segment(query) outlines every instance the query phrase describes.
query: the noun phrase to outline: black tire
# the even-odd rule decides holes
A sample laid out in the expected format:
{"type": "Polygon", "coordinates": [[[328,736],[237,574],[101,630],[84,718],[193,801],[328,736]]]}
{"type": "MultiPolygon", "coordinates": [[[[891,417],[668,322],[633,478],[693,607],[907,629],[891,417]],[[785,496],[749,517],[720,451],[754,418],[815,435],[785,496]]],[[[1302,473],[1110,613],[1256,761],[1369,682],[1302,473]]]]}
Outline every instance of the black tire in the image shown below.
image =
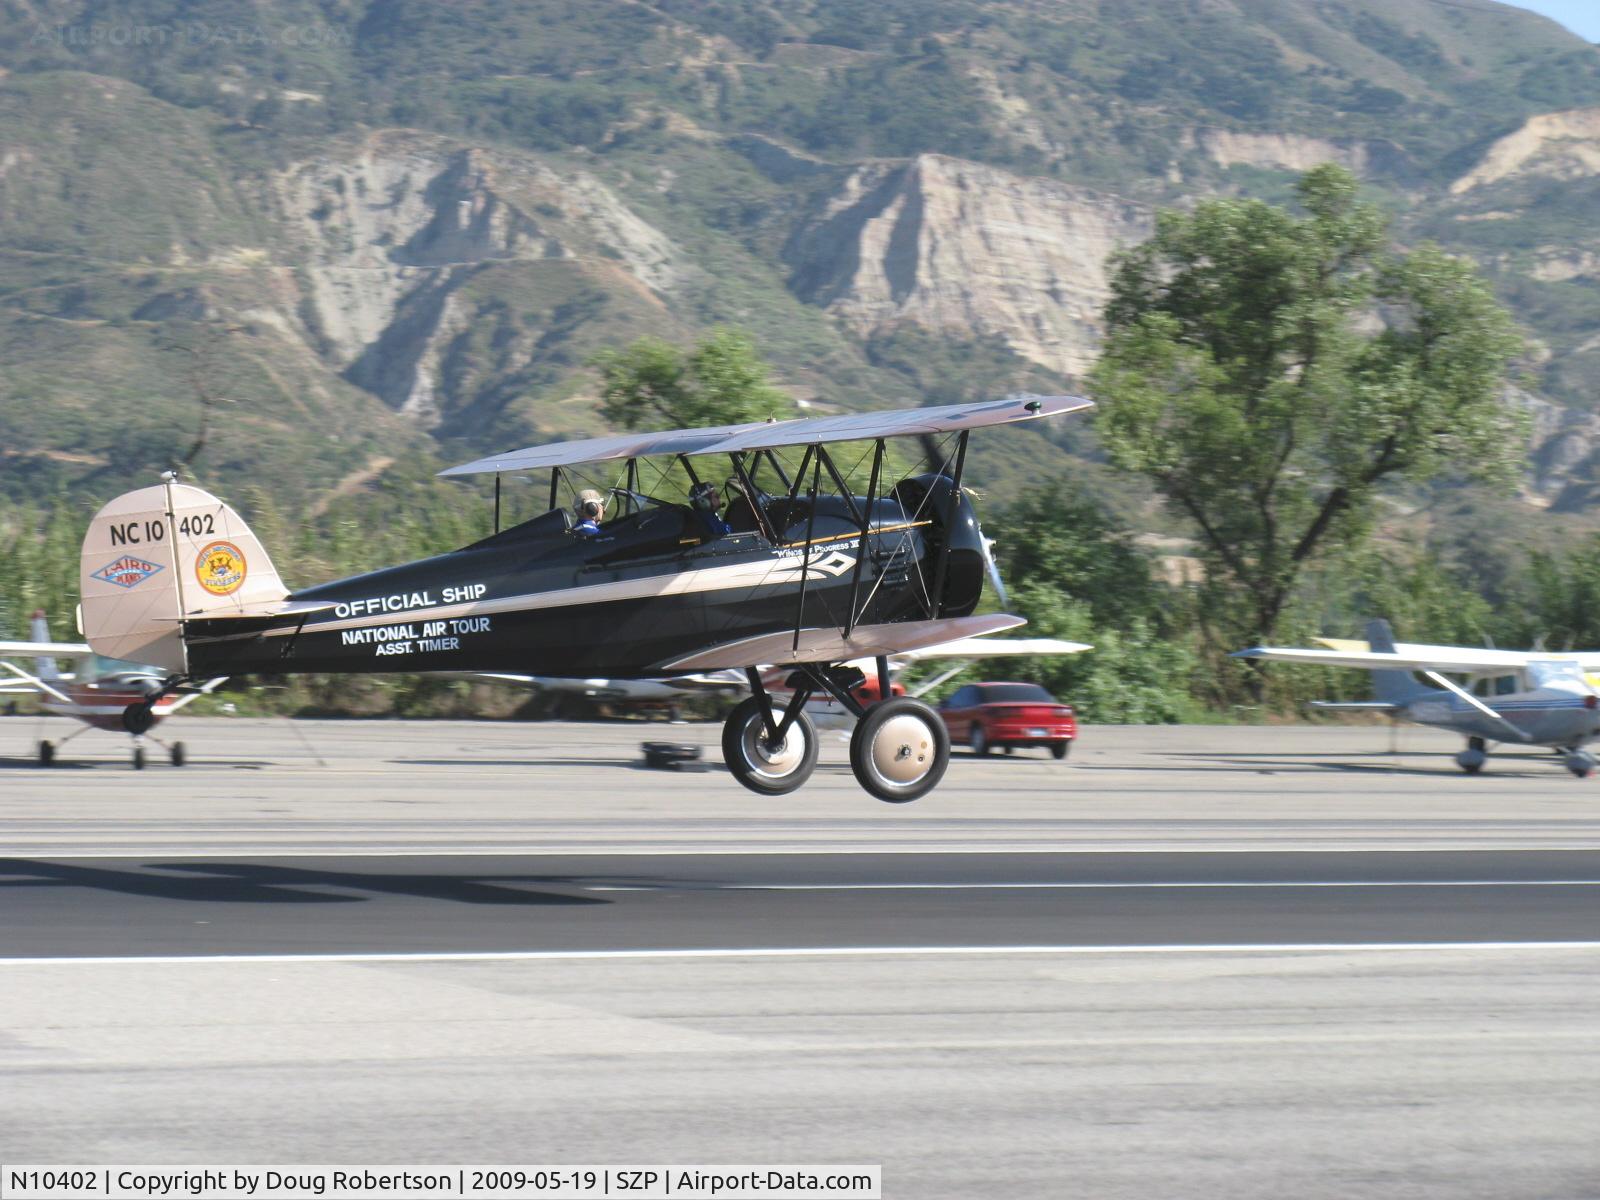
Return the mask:
{"type": "MultiPolygon", "coordinates": [[[[722,737],[723,758],[736,779],[748,789],[762,795],[782,795],[797,789],[808,780],[816,766],[819,750],[818,736],[811,718],[802,711],[786,733],[783,749],[773,754],[765,748],[765,732],[759,699],[752,695],[736,706],[725,722],[722,737]]],[[[783,715],[775,708],[774,715],[781,723],[783,715]]]]}
{"type": "Polygon", "coordinates": [[[1064,741],[1054,742],[1050,744],[1049,749],[1053,758],[1059,761],[1067,758],[1071,747],[1071,741],[1064,741]]]}
{"type": "Polygon", "coordinates": [[[937,712],[921,701],[900,696],[874,705],[857,724],[851,738],[850,753],[852,769],[862,787],[877,798],[890,803],[904,803],[918,799],[934,788],[942,778],[949,762],[950,746],[947,728],[937,712]]]}
{"type": "Polygon", "coordinates": [[[55,757],[55,747],[49,740],[40,740],[38,748],[38,762],[41,767],[48,767],[53,764],[55,757]]]}
{"type": "Polygon", "coordinates": [[[148,732],[155,723],[153,708],[148,702],[137,702],[127,706],[122,715],[121,723],[126,732],[136,737],[148,732]]]}
{"type": "Polygon", "coordinates": [[[175,767],[182,767],[186,765],[187,759],[185,744],[181,742],[175,742],[171,747],[169,753],[171,765],[175,767]]]}
{"type": "Polygon", "coordinates": [[[1464,772],[1470,775],[1476,775],[1481,771],[1484,764],[1480,762],[1476,762],[1469,764],[1458,764],[1464,772]]]}
{"type": "Polygon", "coordinates": [[[980,725],[974,722],[969,737],[969,745],[973,754],[979,756],[986,756],[990,753],[991,747],[980,725]]]}
{"type": "Polygon", "coordinates": [[[132,758],[132,765],[135,770],[143,770],[146,765],[146,756],[143,747],[134,747],[132,758]]]}

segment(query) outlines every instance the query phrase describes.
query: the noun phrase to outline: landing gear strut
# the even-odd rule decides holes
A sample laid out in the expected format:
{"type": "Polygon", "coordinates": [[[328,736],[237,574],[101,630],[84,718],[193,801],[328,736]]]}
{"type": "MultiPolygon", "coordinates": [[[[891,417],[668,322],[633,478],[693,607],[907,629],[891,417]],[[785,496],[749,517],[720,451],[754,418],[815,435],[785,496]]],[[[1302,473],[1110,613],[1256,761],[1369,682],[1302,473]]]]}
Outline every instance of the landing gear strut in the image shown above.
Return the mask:
{"type": "Polygon", "coordinates": [[[815,769],[819,750],[817,731],[809,716],[803,710],[806,695],[796,692],[789,706],[777,722],[765,691],[744,700],[734,709],[725,723],[722,736],[724,759],[736,779],[748,789],[764,795],[779,795],[795,790],[807,781],[815,769]]]}
{"type": "MultiPolygon", "coordinates": [[[[792,681],[795,689],[781,718],[775,714],[758,671],[747,670],[753,695],[734,709],[723,729],[723,751],[728,767],[744,786],[762,794],[783,794],[802,785],[815,768],[818,747],[815,728],[803,708],[812,695],[825,691],[857,718],[850,745],[851,767],[859,784],[872,795],[891,804],[919,799],[939,783],[949,762],[950,746],[946,726],[935,710],[919,700],[898,696],[865,708],[852,690],[862,675],[825,664],[800,664],[792,681]]],[[[888,664],[879,662],[880,685],[887,691],[888,664]]]]}

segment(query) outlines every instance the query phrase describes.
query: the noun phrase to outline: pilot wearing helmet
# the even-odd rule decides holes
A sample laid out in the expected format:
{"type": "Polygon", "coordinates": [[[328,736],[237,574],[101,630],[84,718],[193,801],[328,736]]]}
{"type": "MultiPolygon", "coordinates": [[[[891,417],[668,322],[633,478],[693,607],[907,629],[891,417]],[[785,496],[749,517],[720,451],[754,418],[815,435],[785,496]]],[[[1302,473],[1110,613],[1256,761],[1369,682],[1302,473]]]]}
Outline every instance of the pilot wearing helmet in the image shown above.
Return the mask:
{"type": "Polygon", "coordinates": [[[709,482],[701,482],[693,485],[689,493],[690,504],[708,536],[713,537],[723,536],[732,532],[731,525],[719,514],[722,504],[719,492],[715,485],[709,482]]]}
{"type": "Polygon", "coordinates": [[[594,489],[584,489],[579,494],[573,509],[576,520],[572,531],[581,536],[595,536],[601,533],[600,523],[605,514],[605,500],[602,494],[594,489]]]}

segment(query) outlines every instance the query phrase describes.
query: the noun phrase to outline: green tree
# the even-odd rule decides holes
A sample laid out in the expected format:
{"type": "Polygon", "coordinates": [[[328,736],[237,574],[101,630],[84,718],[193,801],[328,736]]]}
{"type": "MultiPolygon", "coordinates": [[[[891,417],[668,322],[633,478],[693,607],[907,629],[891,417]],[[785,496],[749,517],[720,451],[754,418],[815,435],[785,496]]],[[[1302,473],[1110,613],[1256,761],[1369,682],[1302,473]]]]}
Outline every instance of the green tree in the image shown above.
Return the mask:
{"type": "Polygon", "coordinates": [[[1187,213],[1162,213],[1153,239],[1114,258],[1107,345],[1090,381],[1103,409],[1099,429],[1115,465],[1148,477],[1168,503],[1197,526],[1208,578],[1207,617],[1211,637],[1237,643],[1271,640],[1302,570],[1331,548],[1357,546],[1371,528],[1375,490],[1387,479],[1427,480],[1449,471],[1502,484],[1512,478],[1524,452],[1519,418],[1500,400],[1503,378],[1521,340],[1474,267],[1426,245],[1405,254],[1389,248],[1383,216],[1358,198],[1353,176],[1329,164],[1308,172],[1299,183],[1300,215],[1254,200],[1212,200],[1187,213]]]}
{"type": "Polygon", "coordinates": [[[1150,562],[1100,506],[1074,486],[1056,482],[1005,509],[990,527],[999,533],[994,548],[1003,578],[1011,582],[1009,609],[1029,619],[1029,634],[1090,643],[1095,649],[1076,656],[997,660],[988,670],[1039,683],[1078,708],[1085,721],[1119,723],[1163,723],[1196,718],[1203,710],[1190,696],[1196,661],[1188,642],[1173,635],[1178,596],[1154,577],[1150,562]]]}
{"type": "Polygon", "coordinates": [[[735,329],[719,328],[688,352],[658,338],[644,337],[619,350],[603,352],[590,361],[603,373],[602,413],[609,422],[630,429],[646,427],[683,428],[739,423],[776,416],[791,406],[788,397],[770,382],[769,370],[748,334],[735,329]]]}
{"type": "Polygon", "coordinates": [[[1518,635],[1528,641],[1538,640],[1556,648],[1591,648],[1600,645],[1600,533],[1592,535],[1559,555],[1537,551],[1530,555],[1525,597],[1518,635]]]}
{"type": "Polygon", "coordinates": [[[1058,482],[1045,486],[1003,510],[989,528],[997,534],[994,552],[1004,580],[1029,581],[1050,587],[1070,599],[1086,604],[1096,626],[1125,626],[1137,618],[1164,628],[1168,605],[1165,588],[1154,580],[1148,558],[1133,544],[1128,533],[1115,525],[1104,509],[1075,486],[1058,482]]]}

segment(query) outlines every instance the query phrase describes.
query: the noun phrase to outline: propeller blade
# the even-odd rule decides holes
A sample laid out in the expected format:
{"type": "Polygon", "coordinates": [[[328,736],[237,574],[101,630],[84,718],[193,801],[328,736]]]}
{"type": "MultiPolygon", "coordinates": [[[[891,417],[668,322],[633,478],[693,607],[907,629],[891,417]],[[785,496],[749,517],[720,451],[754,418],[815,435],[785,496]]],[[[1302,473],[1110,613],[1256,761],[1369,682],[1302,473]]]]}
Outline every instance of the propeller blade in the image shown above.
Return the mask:
{"type": "Polygon", "coordinates": [[[1009,597],[993,553],[994,540],[980,534],[980,540],[986,572],[995,592],[998,601],[1002,608],[1009,608],[1009,597]]]}

